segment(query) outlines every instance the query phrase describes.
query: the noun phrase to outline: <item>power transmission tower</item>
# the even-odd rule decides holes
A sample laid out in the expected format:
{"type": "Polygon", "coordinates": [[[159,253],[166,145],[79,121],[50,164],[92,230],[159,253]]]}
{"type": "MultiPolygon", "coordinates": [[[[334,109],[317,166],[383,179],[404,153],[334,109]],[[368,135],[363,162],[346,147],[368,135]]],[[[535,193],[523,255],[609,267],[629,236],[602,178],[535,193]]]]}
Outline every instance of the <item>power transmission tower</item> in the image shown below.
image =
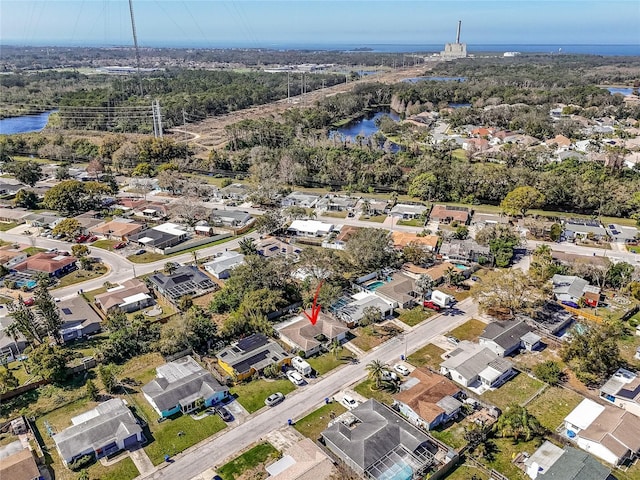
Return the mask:
{"type": "Polygon", "coordinates": [[[152,114],[153,118],[154,138],[163,138],[162,124],[161,115],[161,111],[159,101],[155,100],[152,104],[152,114]]]}
{"type": "Polygon", "coordinates": [[[138,81],[139,79],[140,95],[144,97],[143,89],[141,73],[140,68],[140,57],[135,24],[133,8],[132,0],[129,0],[129,6],[132,31],[135,50],[137,71],[138,81]]]}

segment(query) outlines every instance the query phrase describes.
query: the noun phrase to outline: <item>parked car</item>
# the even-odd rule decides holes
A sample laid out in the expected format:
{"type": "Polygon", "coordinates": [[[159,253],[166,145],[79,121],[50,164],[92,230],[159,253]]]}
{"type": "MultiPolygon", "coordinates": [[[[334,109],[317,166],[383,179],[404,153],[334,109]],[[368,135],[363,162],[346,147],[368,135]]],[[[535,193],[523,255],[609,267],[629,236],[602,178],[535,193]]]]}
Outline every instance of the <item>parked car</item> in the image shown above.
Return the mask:
{"type": "Polygon", "coordinates": [[[441,307],[431,301],[424,301],[423,306],[432,310],[436,311],[440,311],[441,309],[441,307]]]}
{"type": "Polygon", "coordinates": [[[121,249],[127,246],[127,242],[126,242],[122,241],[124,242],[120,242],[116,244],[115,244],[113,248],[116,249],[121,249]]]}
{"type": "Polygon", "coordinates": [[[225,422],[229,422],[233,421],[234,417],[233,416],[227,408],[223,406],[220,406],[216,408],[216,412],[225,422]]]}
{"type": "Polygon", "coordinates": [[[385,369],[382,373],[381,378],[386,381],[396,381],[399,379],[398,375],[394,372],[386,370],[385,369]]]}
{"type": "Polygon", "coordinates": [[[568,306],[572,308],[580,308],[580,306],[576,303],[572,301],[562,301],[561,303],[564,305],[568,306]]]}
{"type": "Polygon", "coordinates": [[[297,371],[293,370],[289,370],[286,374],[287,378],[295,385],[299,386],[304,384],[304,380],[302,376],[297,371]]]}
{"type": "Polygon", "coordinates": [[[35,303],[35,299],[32,297],[31,297],[24,300],[24,304],[27,306],[33,306],[35,303]]]}
{"type": "Polygon", "coordinates": [[[446,336],[446,339],[451,343],[455,345],[456,345],[461,341],[454,336],[446,336]]]}
{"type": "Polygon", "coordinates": [[[404,365],[400,364],[395,364],[393,368],[395,371],[402,375],[406,376],[410,374],[410,372],[408,368],[404,365]]]}
{"type": "Polygon", "coordinates": [[[285,396],[281,392],[277,392],[275,393],[270,395],[266,398],[264,402],[266,406],[271,407],[276,405],[284,400],[285,396]]]}
{"type": "Polygon", "coordinates": [[[89,237],[87,241],[90,242],[94,242],[98,240],[98,237],[96,236],[93,236],[89,237]]]}
{"type": "Polygon", "coordinates": [[[345,394],[340,402],[343,406],[349,410],[351,410],[355,408],[359,405],[359,402],[349,395],[345,394]]]}
{"type": "Polygon", "coordinates": [[[147,252],[146,251],[145,249],[141,249],[137,251],[136,250],[135,255],[141,255],[147,252]]]}

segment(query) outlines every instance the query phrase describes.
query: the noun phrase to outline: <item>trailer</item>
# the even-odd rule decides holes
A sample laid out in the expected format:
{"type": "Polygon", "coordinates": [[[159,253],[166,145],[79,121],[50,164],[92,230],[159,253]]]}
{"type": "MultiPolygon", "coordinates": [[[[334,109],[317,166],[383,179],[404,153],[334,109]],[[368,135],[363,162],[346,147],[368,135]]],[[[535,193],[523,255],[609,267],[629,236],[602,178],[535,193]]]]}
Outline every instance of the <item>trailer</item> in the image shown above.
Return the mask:
{"type": "Polygon", "coordinates": [[[430,301],[434,304],[442,308],[450,308],[456,301],[454,297],[441,291],[437,290],[433,290],[430,301]]]}
{"type": "Polygon", "coordinates": [[[291,363],[292,367],[296,370],[301,374],[308,377],[312,374],[313,370],[310,364],[298,356],[292,357],[291,363]]]}

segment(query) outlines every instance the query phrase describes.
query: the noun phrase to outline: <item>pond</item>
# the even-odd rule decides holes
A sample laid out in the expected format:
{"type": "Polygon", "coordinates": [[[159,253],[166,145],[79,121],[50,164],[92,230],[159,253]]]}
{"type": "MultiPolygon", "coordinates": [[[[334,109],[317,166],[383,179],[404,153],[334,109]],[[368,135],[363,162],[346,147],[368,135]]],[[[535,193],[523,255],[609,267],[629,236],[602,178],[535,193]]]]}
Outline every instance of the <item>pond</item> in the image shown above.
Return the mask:
{"type": "Polygon", "coordinates": [[[623,95],[624,96],[628,96],[632,94],[633,90],[634,89],[630,87],[628,88],[612,87],[607,88],[607,89],[612,95],[618,93],[623,95]]]}
{"type": "Polygon", "coordinates": [[[50,114],[56,112],[56,110],[36,114],[26,115],[15,117],[6,118],[0,120],[0,134],[15,134],[35,132],[41,131],[46,125],[50,114]]]}
{"type": "MultiPolygon", "coordinates": [[[[347,125],[329,131],[329,138],[337,137],[346,139],[349,138],[354,142],[358,135],[368,139],[379,131],[376,121],[384,116],[388,116],[394,121],[399,122],[400,118],[398,114],[389,110],[382,110],[384,111],[373,112],[361,118],[348,123],[347,125]]],[[[392,152],[396,152],[400,150],[400,146],[396,144],[392,144],[391,149],[392,152]]]]}

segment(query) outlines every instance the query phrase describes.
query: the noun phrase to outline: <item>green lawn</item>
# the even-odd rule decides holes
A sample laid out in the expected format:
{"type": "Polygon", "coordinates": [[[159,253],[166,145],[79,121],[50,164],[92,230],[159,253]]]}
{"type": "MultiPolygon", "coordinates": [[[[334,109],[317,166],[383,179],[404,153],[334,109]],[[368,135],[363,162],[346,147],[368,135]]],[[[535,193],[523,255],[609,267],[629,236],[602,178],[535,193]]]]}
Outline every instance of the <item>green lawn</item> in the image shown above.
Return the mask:
{"type": "Polygon", "coordinates": [[[521,373],[497,389],[483,393],[482,398],[494,404],[503,410],[512,403],[522,404],[528,400],[541,388],[546,384],[536,379],[529,377],[526,373],[521,373]]]}
{"type": "Polygon", "coordinates": [[[387,215],[368,216],[362,215],[361,215],[359,220],[368,221],[366,222],[384,223],[387,217],[387,215]]]}
{"type": "Polygon", "coordinates": [[[266,406],[263,401],[270,395],[277,392],[281,392],[285,395],[295,390],[296,387],[287,379],[269,380],[261,379],[251,381],[237,385],[230,389],[230,393],[237,396],[238,402],[250,413],[252,413],[266,406]]]}
{"type": "Polygon", "coordinates": [[[382,403],[389,405],[393,404],[393,397],[388,391],[381,389],[380,390],[372,389],[373,382],[371,380],[367,379],[355,386],[354,391],[367,398],[373,398],[377,400],[382,403]]]}
{"type": "MultiPolygon", "coordinates": [[[[265,463],[276,459],[279,453],[270,443],[265,442],[255,446],[238,457],[219,468],[217,472],[224,480],[234,480],[244,473],[254,469],[265,463]]],[[[255,471],[251,478],[262,478],[255,471]]]]}
{"type": "Polygon", "coordinates": [[[114,245],[115,245],[122,242],[116,240],[112,240],[105,239],[101,240],[98,240],[92,243],[91,247],[99,248],[110,251],[114,251],[114,245]]]}
{"type": "Polygon", "coordinates": [[[347,217],[347,211],[326,211],[321,214],[321,216],[326,217],[337,218],[341,218],[343,219],[347,217]]]}
{"type": "Polygon", "coordinates": [[[27,373],[25,367],[25,363],[21,361],[14,361],[7,364],[6,367],[9,370],[13,372],[13,374],[17,379],[20,385],[25,384],[28,380],[36,377],[38,372],[27,373]]]}
{"type": "Polygon", "coordinates": [[[424,308],[420,306],[414,308],[410,310],[402,310],[398,318],[402,322],[411,327],[415,326],[432,316],[435,312],[431,310],[424,309],[424,308]]]}
{"type": "Polygon", "coordinates": [[[446,352],[442,348],[430,343],[408,356],[408,362],[417,367],[427,366],[435,369],[439,369],[439,365],[443,360],[442,355],[446,352]]]}
{"type": "Polygon", "coordinates": [[[83,291],[83,296],[87,301],[88,303],[93,304],[95,301],[95,297],[100,294],[104,293],[107,291],[107,287],[102,287],[100,288],[88,291],[83,291]]]}
{"type": "Polygon", "coordinates": [[[640,246],[628,246],[626,247],[628,251],[636,254],[640,254],[640,246]]]}
{"type": "Polygon", "coordinates": [[[28,247],[22,250],[22,251],[28,255],[31,256],[41,252],[45,252],[46,250],[47,249],[36,247],[28,247]]]}
{"type": "Polygon", "coordinates": [[[10,223],[0,222],[0,231],[7,231],[18,226],[18,223],[12,222],[10,223]]]}
{"type": "Polygon", "coordinates": [[[529,480],[529,477],[512,462],[513,458],[520,452],[525,451],[532,453],[537,449],[543,440],[537,439],[527,442],[521,442],[514,444],[513,440],[508,438],[494,438],[493,441],[497,449],[497,453],[492,461],[486,461],[486,459],[481,459],[488,467],[496,470],[506,476],[511,480],[529,480]]]}
{"type": "Polygon", "coordinates": [[[397,221],[396,225],[403,226],[423,227],[425,224],[425,220],[423,219],[411,219],[403,220],[401,219],[397,221]]]}
{"type": "Polygon", "coordinates": [[[467,463],[462,463],[450,472],[444,479],[449,480],[470,480],[474,474],[478,480],[486,480],[490,477],[482,469],[473,466],[467,463]]]}
{"type": "Polygon", "coordinates": [[[108,269],[105,265],[98,263],[93,265],[93,269],[89,271],[85,270],[76,270],[60,278],[58,283],[55,288],[61,288],[69,286],[78,283],[97,278],[107,273],[108,269]]]}
{"type": "Polygon", "coordinates": [[[332,417],[331,414],[338,416],[346,411],[345,407],[336,402],[324,405],[308,415],[295,422],[294,428],[303,435],[315,441],[320,437],[322,431],[326,429],[328,424],[332,417]]]}
{"type": "Polygon", "coordinates": [[[138,476],[139,472],[131,458],[126,457],[115,464],[108,467],[103,466],[100,462],[97,462],[88,469],[89,477],[90,480],[131,480],[138,476]]]}
{"type": "Polygon", "coordinates": [[[127,259],[134,263],[150,263],[166,259],[168,260],[172,257],[196,251],[232,241],[237,238],[249,234],[255,230],[252,228],[241,235],[228,237],[215,241],[206,244],[200,245],[176,252],[167,255],[146,251],[145,253],[138,255],[134,254],[127,257],[127,259]]]}
{"type": "Polygon", "coordinates": [[[174,419],[167,420],[160,424],[157,423],[157,414],[152,420],[158,428],[156,429],[152,428],[153,442],[144,448],[153,464],[157,465],[163,462],[165,454],[173,456],[209,437],[213,435],[226,427],[225,422],[217,415],[211,415],[199,420],[194,420],[190,415],[181,415],[174,419]]]}
{"type": "Polygon", "coordinates": [[[326,353],[322,355],[317,356],[306,359],[306,360],[312,367],[317,373],[317,375],[322,375],[334,369],[343,364],[347,363],[349,359],[344,357],[344,349],[336,355],[332,353],[326,353]]]}
{"type": "Polygon", "coordinates": [[[553,432],[562,422],[565,417],[582,401],[583,397],[574,391],[557,387],[550,387],[538,397],[527,405],[527,410],[538,419],[543,426],[553,432]]]}
{"type": "Polygon", "coordinates": [[[162,260],[169,257],[168,255],[164,255],[159,253],[149,251],[145,251],[145,253],[139,254],[132,254],[127,257],[128,260],[134,263],[150,263],[162,260]]]}
{"type": "Polygon", "coordinates": [[[446,334],[449,335],[454,336],[460,340],[476,341],[480,335],[484,330],[486,328],[486,324],[484,322],[474,319],[472,319],[454,329],[446,334]]]}

